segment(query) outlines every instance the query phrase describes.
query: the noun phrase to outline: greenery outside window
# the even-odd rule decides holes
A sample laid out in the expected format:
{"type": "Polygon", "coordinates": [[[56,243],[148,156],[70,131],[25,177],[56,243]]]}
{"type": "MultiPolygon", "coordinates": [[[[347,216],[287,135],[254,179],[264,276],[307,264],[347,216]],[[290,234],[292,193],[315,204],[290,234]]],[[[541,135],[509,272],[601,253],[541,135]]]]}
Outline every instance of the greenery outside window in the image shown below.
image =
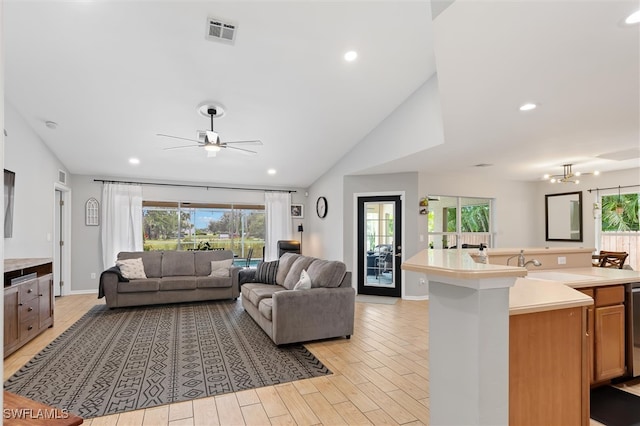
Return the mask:
{"type": "Polygon", "coordinates": [[[600,236],[596,239],[599,250],[628,252],[629,256],[626,264],[635,270],[640,270],[640,222],[639,218],[640,208],[639,203],[640,193],[626,193],[618,194],[617,192],[601,196],[599,200],[599,209],[594,209],[595,217],[600,217],[596,222],[596,232],[600,236]]]}
{"type": "Polygon", "coordinates": [[[225,249],[232,250],[237,257],[245,258],[252,247],[255,257],[260,257],[264,246],[265,236],[264,205],[244,205],[200,203],[143,201],[143,232],[144,250],[192,250],[225,249]]]}
{"type": "Polygon", "coordinates": [[[430,248],[477,248],[481,243],[491,248],[493,242],[492,225],[492,199],[450,196],[427,196],[428,242],[430,248]]]}

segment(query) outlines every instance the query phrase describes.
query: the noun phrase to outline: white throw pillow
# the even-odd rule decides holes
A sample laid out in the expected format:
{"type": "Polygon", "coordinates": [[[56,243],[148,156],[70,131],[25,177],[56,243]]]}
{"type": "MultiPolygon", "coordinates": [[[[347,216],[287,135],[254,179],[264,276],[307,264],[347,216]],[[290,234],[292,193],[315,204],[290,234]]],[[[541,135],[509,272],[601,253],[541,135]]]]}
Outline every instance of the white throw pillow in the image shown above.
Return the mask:
{"type": "Polygon", "coordinates": [[[311,279],[309,275],[306,270],[303,269],[301,273],[299,281],[296,284],[293,289],[294,290],[303,290],[310,289],[311,287],[311,279]]]}
{"type": "Polygon", "coordinates": [[[146,279],[147,277],[144,270],[144,266],[143,262],[141,258],[136,258],[132,259],[117,260],[116,265],[120,270],[123,277],[129,279],[146,279]]]}
{"type": "Polygon", "coordinates": [[[215,261],[211,261],[211,272],[209,276],[214,277],[229,277],[230,275],[229,269],[231,268],[233,263],[233,259],[225,259],[227,260],[215,261]]]}

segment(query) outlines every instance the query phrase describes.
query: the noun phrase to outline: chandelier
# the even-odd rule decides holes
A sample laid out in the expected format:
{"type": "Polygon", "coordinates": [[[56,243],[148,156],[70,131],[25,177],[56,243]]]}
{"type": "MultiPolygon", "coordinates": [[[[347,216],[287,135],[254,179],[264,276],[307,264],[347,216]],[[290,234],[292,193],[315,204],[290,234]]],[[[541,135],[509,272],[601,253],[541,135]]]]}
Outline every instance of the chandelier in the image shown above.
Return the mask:
{"type": "Polygon", "coordinates": [[[572,164],[563,164],[563,173],[554,175],[546,174],[542,177],[546,180],[549,180],[550,183],[557,183],[555,182],[564,183],[570,183],[579,184],[581,180],[575,179],[583,175],[587,175],[591,174],[595,175],[599,175],[599,172],[597,171],[590,173],[572,172],[572,164]]]}

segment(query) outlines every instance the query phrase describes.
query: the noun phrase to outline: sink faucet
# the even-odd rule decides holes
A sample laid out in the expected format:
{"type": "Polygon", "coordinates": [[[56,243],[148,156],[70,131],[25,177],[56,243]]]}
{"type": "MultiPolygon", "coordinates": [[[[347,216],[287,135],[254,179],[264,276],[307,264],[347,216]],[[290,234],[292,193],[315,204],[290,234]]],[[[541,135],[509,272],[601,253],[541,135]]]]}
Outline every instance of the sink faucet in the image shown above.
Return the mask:
{"type": "Polygon", "coordinates": [[[521,250],[519,254],[517,255],[512,256],[507,259],[507,265],[509,265],[509,261],[513,258],[517,257],[518,259],[517,266],[520,267],[525,267],[529,264],[533,264],[534,266],[538,267],[542,265],[537,259],[533,259],[528,261],[526,261],[524,254],[524,250],[521,250]]]}

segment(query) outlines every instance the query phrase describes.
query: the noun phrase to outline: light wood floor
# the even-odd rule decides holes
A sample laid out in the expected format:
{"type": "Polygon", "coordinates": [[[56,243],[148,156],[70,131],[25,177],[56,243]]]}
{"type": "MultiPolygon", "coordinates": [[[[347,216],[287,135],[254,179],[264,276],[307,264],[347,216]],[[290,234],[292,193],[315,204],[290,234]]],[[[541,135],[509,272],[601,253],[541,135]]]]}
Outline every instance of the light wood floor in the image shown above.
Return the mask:
{"type": "MultiPolygon", "coordinates": [[[[355,424],[413,425],[428,424],[429,416],[428,377],[428,301],[399,301],[394,305],[356,303],[355,333],[350,340],[338,339],[306,345],[335,374],[327,376],[179,403],[87,420],[84,424],[93,426],[180,425],[308,425],[315,424],[332,425],[355,424]]],[[[19,350],[4,360],[4,381],[92,307],[103,302],[94,295],[76,295],[56,299],[55,325],[19,350]]],[[[618,386],[640,396],[640,380],[634,380],[618,386]]],[[[591,426],[600,426],[598,422],[591,420],[591,426]]]]}
{"type": "MultiPolygon", "coordinates": [[[[413,425],[428,424],[429,417],[427,344],[428,340],[428,301],[399,301],[394,305],[356,303],[355,333],[350,340],[338,339],[305,345],[334,373],[332,375],[234,393],[86,420],[84,424],[93,426],[104,425],[173,425],[298,425],[322,424],[327,425],[358,424],[413,425]]],[[[4,360],[4,381],[94,305],[105,303],[94,295],[75,295],[56,299],[55,326],[4,360]]]]}

